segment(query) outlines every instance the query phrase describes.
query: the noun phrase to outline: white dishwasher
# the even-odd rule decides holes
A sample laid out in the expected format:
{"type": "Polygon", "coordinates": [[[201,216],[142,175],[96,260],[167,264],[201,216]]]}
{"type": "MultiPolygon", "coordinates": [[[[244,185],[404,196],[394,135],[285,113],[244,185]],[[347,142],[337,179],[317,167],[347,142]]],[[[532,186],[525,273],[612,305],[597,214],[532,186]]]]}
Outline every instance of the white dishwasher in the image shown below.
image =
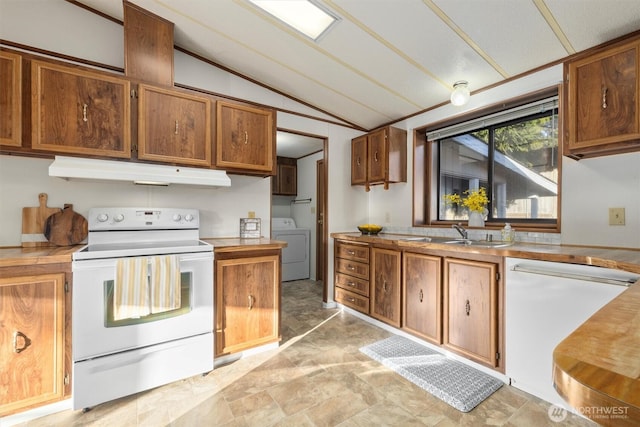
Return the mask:
{"type": "Polygon", "coordinates": [[[639,279],[638,275],[617,270],[581,265],[512,258],[506,258],[506,306],[505,311],[506,345],[506,374],[511,380],[511,385],[556,405],[572,410],[554,389],[552,376],[553,352],[556,346],[597,311],[639,279]]]}

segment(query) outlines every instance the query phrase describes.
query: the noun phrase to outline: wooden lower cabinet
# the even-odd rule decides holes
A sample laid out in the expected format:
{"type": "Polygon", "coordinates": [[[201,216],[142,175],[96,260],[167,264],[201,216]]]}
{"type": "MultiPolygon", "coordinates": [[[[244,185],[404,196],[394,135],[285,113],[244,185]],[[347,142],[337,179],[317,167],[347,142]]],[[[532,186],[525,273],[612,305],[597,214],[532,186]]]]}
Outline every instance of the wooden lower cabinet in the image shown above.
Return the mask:
{"type": "Polygon", "coordinates": [[[444,258],[444,267],[443,315],[444,319],[443,338],[443,345],[452,350],[480,363],[494,368],[498,366],[500,355],[498,351],[498,278],[499,265],[493,263],[450,258],[444,258]]]}
{"type": "Polygon", "coordinates": [[[337,302],[351,308],[369,315],[370,297],[370,286],[369,282],[370,268],[369,264],[370,250],[368,244],[358,244],[350,242],[345,242],[337,240],[335,243],[335,258],[334,297],[337,302]]]}
{"type": "Polygon", "coordinates": [[[2,398],[0,404],[0,417],[62,400],[70,394],[70,323],[69,318],[70,294],[65,292],[65,284],[68,273],[56,268],[33,272],[29,275],[22,275],[19,270],[31,272],[28,268],[9,267],[0,269],[0,394],[2,398]]]}
{"type": "Polygon", "coordinates": [[[215,254],[215,296],[216,300],[215,331],[215,356],[219,356],[239,352],[250,348],[280,341],[280,310],[281,298],[280,289],[281,269],[281,250],[276,250],[264,251],[238,252],[215,254]]]}
{"type": "Polygon", "coordinates": [[[402,284],[403,316],[402,328],[409,332],[435,344],[441,344],[442,340],[442,283],[441,268],[442,258],[437,256],[406,252],[403,255],[403,280],[402,284]]]}
{"type": "Polygon", "coordinates": [[[371,269],[372,273],[371,280],[370,311],[371,316],[377,319],[396,327],[400,327],[401,321],[401,251],[373,247],[371,250],[371,269]]]}

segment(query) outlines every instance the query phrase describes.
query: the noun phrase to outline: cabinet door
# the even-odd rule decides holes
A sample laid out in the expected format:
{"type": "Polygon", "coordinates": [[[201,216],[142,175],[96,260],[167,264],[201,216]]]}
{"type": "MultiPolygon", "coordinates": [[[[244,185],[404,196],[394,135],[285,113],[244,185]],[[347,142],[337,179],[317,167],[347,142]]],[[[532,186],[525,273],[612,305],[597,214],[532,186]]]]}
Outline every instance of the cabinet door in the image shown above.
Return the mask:
{"type": "Polygon", "coordinates": [[[139,89],[138,137],[138,159],[151,160],[201,166],[211,166],[211,102],[206,98],[171,90],[154,87],[140,84],[139,89]]]}
{"type": "Polygon", "coordinates": [[[496,275],[499,267],[495,264],[490,263],[446,258],[444,262],[444,317],[443,340],[444,346],[462,354],[471,359],[492,367],[496,367],[498,359],[497,353],[498,335],[497,284],[496,275]]]}
{"type": "Polygon", "coordinates": [[[21,79],[22,69],[22,60],[21,55],[3,51],[0,51],[0,86],[3,90],[0,90],[0,145],[21,147],[22,143],[21,133],[22,129],[22,83],[21,79]]]}
{"type": "Polygon", "coordinates": [[[388,169],[387,154],[388,150],[386,145],[387,139],[387,132],[385,128],[377,131],[370,133],[368,139],[368,179],[369,183],[377,183],[386,181],[388,169]]]}
{"type": "Polygon", "coordinates": [[[225,169],[268,172],[267,174],[275,175],[275,146],[273,112],[269,110],[217,101],[217,113],[216,162],[217,167],[225,169]]]}
{"type": "Polygon", "coordinates": [[[0,406],[0,417],[28,408],[60,400],[64,397],[64,317],[65,313],[64,294],[65,273],[57,273],[32,276],[0,278],[0,373],[0,387],[3,397],[0,406]]]}
{"type": "Polygon", "coordinates": [[[284,195],[297,195],[297,169],[295,166],[287,165],[279,165],[278,170],[279,194],[284,195]]]}
{"type": "Polygon", "coordinates": [[[372,284],[370,291],[370,312],[372,316],[395,327],[400,327],[401,319],[401,253],[398,251],[379,248],[372,248],[371,253],[372,284]]]}
{"type": "Polygon", "coordinates": [[[441,344],[441,282],[441,257],[405,252],[403,258],[403,287],[402,291],[403,301],[403,329],[436,344],[441,344]]]}
{"type": "Polygon", "coordinates": [[[635,42],[621,46],[569,64],[569,148],[572,149],[640,139],[638,85],[640,41],[635,42]]]}
{"type": "Polygon", "coordinates": [[[232,353],[279,340],[280,282],[279,267],[281,258],[277,255],[256,257],[216,260],[216,355],[232,353]]]}
{"type": "Polygon", "coordinates": [[[367,136],[364,135],[352,140],[351,151],[351,184],[356,185],[367,184],[367,136]]]}
{"type": "Polygon", "coordinates": [[[130,85],[128,81],[115,77],[34,60],[32,64],[32,149],[64,153],[72,153],[125,158],[130,158],[130,85]]]}

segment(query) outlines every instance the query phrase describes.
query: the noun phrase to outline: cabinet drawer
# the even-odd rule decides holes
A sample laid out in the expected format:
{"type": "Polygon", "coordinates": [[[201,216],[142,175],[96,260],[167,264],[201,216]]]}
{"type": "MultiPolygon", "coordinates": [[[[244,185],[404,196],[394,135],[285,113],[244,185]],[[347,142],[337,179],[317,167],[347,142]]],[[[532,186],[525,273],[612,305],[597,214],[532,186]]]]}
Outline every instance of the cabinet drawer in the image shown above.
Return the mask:
{"type": "Polygon", "coordinates": [[[358,293],[364,296],[369,296],[369,282],[370,281],[339,273],[336,273],[335,278],[335,286],[340,287],[347,290],[358,293]]]}
{"type": "Polygon", "coordinates": [[[369,312],[369,298],[363,296],[337,287],[335,289],[335,298],[337,302],[366,314],[370,313],[369,312]]]}
{"type": "Polygon", "coordinates": [[[342,273],[353,276],[363,279],[368,280],[369,278],[369,265],[364,263],[354,261],[346,259],[336,258],[336,272],[342,273]]]}
{"type": "Polygon", "coordinates": [[[369,247],[365,245],[359,245],[346,243],[338,241],[336,243],[336,257],[358,261],[366,263],[370,262],[369,261],[369,247]]]}

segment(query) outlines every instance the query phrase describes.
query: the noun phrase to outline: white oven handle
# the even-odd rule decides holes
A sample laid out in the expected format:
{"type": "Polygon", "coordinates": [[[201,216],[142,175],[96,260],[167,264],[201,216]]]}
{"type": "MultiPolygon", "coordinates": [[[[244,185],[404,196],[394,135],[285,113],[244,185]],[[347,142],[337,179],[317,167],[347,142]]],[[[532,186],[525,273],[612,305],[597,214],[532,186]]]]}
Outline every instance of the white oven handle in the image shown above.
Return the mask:
{"type": "MultiPolygon", "coordinates": [[[[105,259],[90,259],[74,260],[72,263],[72,271],[78,271],[98,268],[115,266],[117,260],[122,258],[109,258],[105,259]]],[[[213,262],[213,252],[206,252],[175,254],[179,256],[180,262],[191,262],[196,261],[213,262]]],[[[144,257],[151,257],[154,255],[141,256],[144,257]]]]}

